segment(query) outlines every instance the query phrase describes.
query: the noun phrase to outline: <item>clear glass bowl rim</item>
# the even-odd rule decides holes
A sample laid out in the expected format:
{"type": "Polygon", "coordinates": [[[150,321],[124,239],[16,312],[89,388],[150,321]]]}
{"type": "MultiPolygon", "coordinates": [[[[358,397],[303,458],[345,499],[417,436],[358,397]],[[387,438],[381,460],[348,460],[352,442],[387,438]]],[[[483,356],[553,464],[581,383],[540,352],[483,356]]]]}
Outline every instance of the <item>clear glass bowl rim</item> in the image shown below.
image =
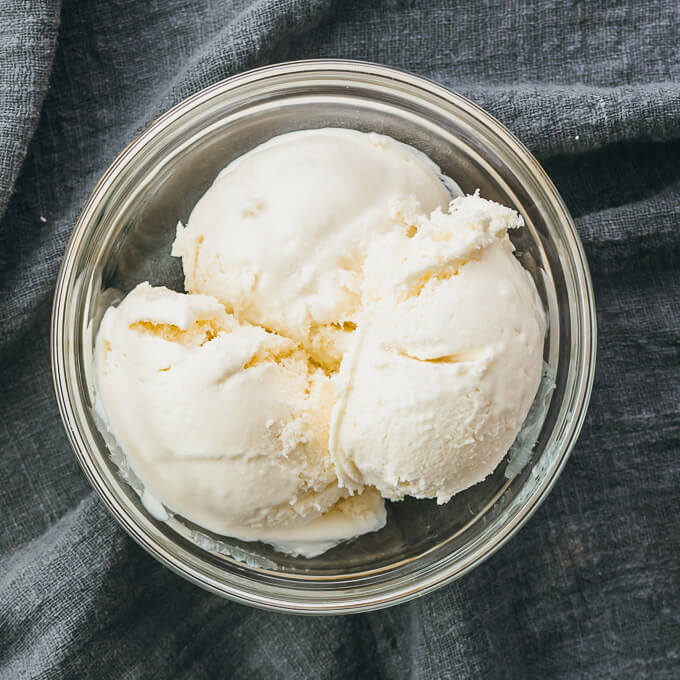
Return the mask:
{"type": "Polygon", "coordinates": [[[51,330],[51,355],[54,384],[59,408],[70,443],[88,480],[111,513],[128,534],[149,553],[179,575],[212,592],[251,606],[299,614],[333,614],[366,611],[400,603],[429,592],[462,576],[493,554],[523,526],[547,496],[560,474],[575,443],[584,421],[594,379],[597,337],[594,296],[590,274],[583,247],[569,212],[547,174],[526,147],[492,116],[464,97],[427,79],[394,68],[366,62],[336,59],[318,59],[283,63],[254,69],[228,78],[200,91],[176,105],[156,120],[130,143],[112,163],[94,188],[69,239],[58,277],[53,304],[51,330]],[[296,588],[262,586],[237,576],[223,581],[206,573],[196,558],[190,559],[161,544],[132,517],[127,507],[108,492],[91,460],[80,430],[78,415],[69,391],[66,348],[63,339],[67,300],[76,265],[75,256],[88,233],[95,211],[124,168],[173,122],[186,115],[194,108],[227,91],[280,76],[307,76],[311,74],[321,77],[325,74],[342,75],[351,85],[352,75],[366,75],[381,80],[383,86],[390,81],[421,91],[461,109],[503,141],[528,170],[549,200],[567,241],[578,285],[579,305],[577,322],[579,334],[575,340],[580,347],[578,366],[570,363],[569,370],[576,376],[569,406],[571,418],[551,469],[520,512],[486,543],[480,546],[462,563],[448,563],[444,557],[424,572],[415,572],[374,588],[346,582],[350,597],[296,588]]]}

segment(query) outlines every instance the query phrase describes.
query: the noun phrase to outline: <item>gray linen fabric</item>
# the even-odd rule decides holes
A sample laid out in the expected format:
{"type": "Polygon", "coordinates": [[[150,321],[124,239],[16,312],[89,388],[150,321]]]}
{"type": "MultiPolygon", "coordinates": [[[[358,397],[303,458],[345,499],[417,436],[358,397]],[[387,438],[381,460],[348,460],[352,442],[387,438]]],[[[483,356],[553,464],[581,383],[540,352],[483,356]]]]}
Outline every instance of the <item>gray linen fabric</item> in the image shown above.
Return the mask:
{"type": "Polygon", "coordinates": [[[671,678],[680,676],[680,105],[680,4],[675,0],[651,2],[560,0],[361,1],[327,0],[64,0],[0,0],[0,523],[0,677],[5,678],[341,678],[671,678]],[[276,61],[322,56],[365,59],[403,68],[434,79],[474,99],[515,132],[543,161],[577,220],[593,269],[600,328],[599,365],[591,408],[580,442],[553,493],[528,525],[499,553],[464,579],[416,602],[368,615],[314,619],[261,612],[212,597],[162,568],[126,537],[96,499],[79,470],[64,435],[52,391],[48,349],[49,312],[56,273],[73,223],[98,177],[132,136],[168,107],[201,88],[244,69],[276,61]]]}

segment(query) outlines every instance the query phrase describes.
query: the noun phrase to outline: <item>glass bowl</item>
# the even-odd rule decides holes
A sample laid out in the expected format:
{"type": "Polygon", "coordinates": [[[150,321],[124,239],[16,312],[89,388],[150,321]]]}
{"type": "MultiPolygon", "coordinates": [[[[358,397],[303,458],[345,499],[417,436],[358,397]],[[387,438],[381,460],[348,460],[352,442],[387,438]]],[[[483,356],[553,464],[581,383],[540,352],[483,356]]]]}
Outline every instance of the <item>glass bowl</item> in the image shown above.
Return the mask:
{"type": "Polygon", "coordinates": [[[65,254],[56,289],[52,323],[52,357],[55,387],[61,414],[74,451],[88,479],[118,522],[143,548],[180,575],[213,592],[250,605],[298,613],[335,613],[363,611],[390,605],[421,595],[465,574],[500,547],[530,517],[555,483],[582,425],[593,381],[596,335],[592,286],[584,253],[572,221],[553,184],[527,149],[493,118],[461,96],[421,78],[386,67],[361,62],[322,60],[281,64],[246,72],[203,90],[163,115],[120,154],[95,188],[76,225],[65,254]],[[125,464],[113,442],[99,431],[93,409],[90,364],[96,331],[106,306],[143,280],[182,290],[181,265],[169,252],[178,219],[185,221],[195,203],[226,163],[273,136],[295,130],[330,126],[385,133],[426,153],[468,193],[480,188],[482,196],[513,207],[522,214],[527,225],[513,237],[522,262],[534,277],[550,322],[543,357],[554,373],[555,387],[532,455],[522,470],[509,475],[505,462],[489,478],[442,505],[410,499],[388,505],[388,522],[384,530],[355,539],[311,560],[279,554],[267,545],[214,536],[176,516],[160,522],[142,505],[134,479],[125,482],[118,467],[125,464]]]}

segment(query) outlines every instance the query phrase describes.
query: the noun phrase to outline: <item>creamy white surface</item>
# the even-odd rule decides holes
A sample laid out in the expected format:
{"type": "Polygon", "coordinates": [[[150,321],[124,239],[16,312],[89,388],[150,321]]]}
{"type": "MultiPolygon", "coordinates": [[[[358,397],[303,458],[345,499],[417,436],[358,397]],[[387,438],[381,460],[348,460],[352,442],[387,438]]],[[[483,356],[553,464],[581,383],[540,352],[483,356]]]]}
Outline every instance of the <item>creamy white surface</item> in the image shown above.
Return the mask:
{"type": "Polygon", "coordinates": [[[309,558],[319,555],[342,542],[364,534],[376,531],[382,528],[386,522],[386,510],[382,496],[373,488],[366,486],[360,494],[342,498],[323,514],[310,521],[294,522],[288,525],[259,529],[253,529],[242,527],[233,530],[231,535],[246,541],[262,541],[270,544],[278,550],[285,553],[309,558]]]}
{"type": "Polygon", "coordinates": [[[332,414],[330,449],[341,483],[353,490],[372,484],[387,498],[398,500],[407,495],[446,502],[454,494],[484,479],[500,462],[520,429],[540,383],[545,320],[534,283],[513,255],[513,247],[506,232],[522,222],[512,210],[474,196],[453,200],[450,214],[434,213],[430,219],[414,218],[419,230],[411,239],[399,231],[376,240],[365,266],[365,308],[337,378],[338,398],[332,414]]]}
{"type": "Polygon", "coordinates": [[[437,167],[422,154],[386,136],[339,129],[322,129],[289,133],[272,139],[229,164],[195,206],[185,227],[179,226],[172,254],[182,257],[187,291],[212,295],[242,318],[300,341],[307,337],[310,326],[352,321],[361,306],[362,261],[374,236],[394,229],[394,209],[414,196],[425,213],[447,205],[450,199],[437,167]]]}
{"type": "Polygon", "coordinates": [[[174,511],[213,531],[233,536],[239,527],[268,528],[316,518],[346,493],[339,489],[327,450],[326,420],[333,396],[329,380],[319,371],[309,372],[306,360],[267,358],[291,350],[294,343],[256,327],[241,325],[228,315],[217,301],[206,296],[190,296],[141,284],[116,307],[109,308],[102,321],[95,350],[97,370],[97,406],[141,481],[150,486],[154,495],[174,511]],[[209,321],[218,333],[202,344],[201,321],[209,321]],[[165,339],[161,324],[170,325],[174,339],[165,339]],[[263,359],[244,369],[259,352],[263,359]]]}

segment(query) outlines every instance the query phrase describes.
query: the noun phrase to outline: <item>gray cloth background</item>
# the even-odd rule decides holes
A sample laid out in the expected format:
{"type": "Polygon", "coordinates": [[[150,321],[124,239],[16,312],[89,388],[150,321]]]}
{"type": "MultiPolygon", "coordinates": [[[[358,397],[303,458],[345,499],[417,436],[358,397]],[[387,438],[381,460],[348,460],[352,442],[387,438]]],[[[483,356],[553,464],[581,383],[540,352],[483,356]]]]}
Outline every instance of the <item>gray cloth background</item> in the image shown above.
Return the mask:
{"type": "Polygon", "coordinates": [[[680,79],[680,5],[677,0],[651,2],[563,0],[358,1],[327,0],[0,0],[0,547],[0,678],[680,678],[680,79]],[[92,493],[72,456],[57,411],[50,377],[48,325],[55,278],[72,225],[97,179],[127,142],[161,112],[197,90],[245,69],[276,61],[324,56],[365,59],[408,69],[464,93],[494,114],[534,151],[554,179],[573,214],[589,256],[595,283],[600,331],[599,363],[592,403],[583,434],[557,486],[536,515],[506,547],[467,577],[423,599],[384,611],[348,617],[306,618],[256,611],[207,594],[161,567],[125,536],[92,493]]]}

